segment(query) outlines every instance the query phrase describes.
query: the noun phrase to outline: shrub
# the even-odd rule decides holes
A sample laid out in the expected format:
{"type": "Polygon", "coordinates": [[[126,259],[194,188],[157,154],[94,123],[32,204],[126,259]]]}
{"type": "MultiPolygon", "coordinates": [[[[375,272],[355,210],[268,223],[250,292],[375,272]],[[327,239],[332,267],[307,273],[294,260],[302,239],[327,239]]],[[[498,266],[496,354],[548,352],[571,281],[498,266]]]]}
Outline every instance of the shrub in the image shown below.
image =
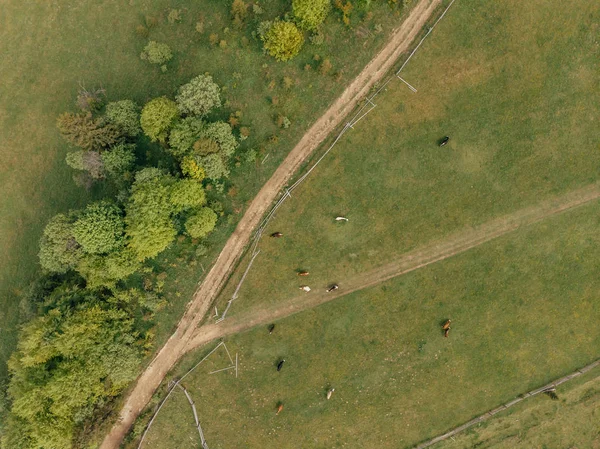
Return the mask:
{"type": "Polygon", "coordinates": [[[231,15],[234,23],[237,27],[241,28],[247,16],[248,5],[242,0],[234,0],[231,7],[231,15]]]}
{"type": "Polygon", "coordinates": [[[298,28],[292,22],[279,21],[275,21],[266,33],[262,36],[265,51],[279,61],[285,61],[289,60],[298,54],[304,42],[304,37],[298,28]]]}
{"type": "Polygon", "coordinates": [[[330,72],[333,67],[329,59],[327,58],[323,60],[322,61],[319,67],[319,73],[322,75],[326,75],[330,72]]]}
{"type": "Polygon", "coordinates": [[[175,9],[171,9],[168,15],[168,22],[171,24],[181,22],[182,19],[181,14],[181,10],[175,9]]]}
{"type": "Polygon", "coordinates": [[[324,42],[324,35],[321,31],[317,31],[310,36],[309,39],[312,44],[318,46],[322,45],[324,42]]]}
{"type": "Polygon", "coordinates": [[[157,141],[164,142],[168,134],[168,132],[176,122],[179,117],[179,111],[176,103],[165,97],[159,97],[148,102],[144,107],[142,111],[140,120],[141,126],[145,134],[153,141],[157,141]]]}
{"type": "Polygon", "coordinates": [[[105,94],[105,90],[101,88],[89,91],[83,87],[82,87],[78,93],[76,101],[76,104],[79,109],[85,112],[94,112],[99,110],[103,106],[104,102],[103,98],[105,94]]]}
{"type": "Polygon", "coordinates": [[[210,75],[199,75],[186,84],[179,88],[176,100],[179,109],[182,114],[191,114],[199,116],[204,116],[213,109],[221,106],[220,91],[219,86],[215,83],[210,75]]]}
{"type": "Polygon", "coordinates": [[[186,220],[185,227],[188,234],[193,238],[202,238],[209,234],[215,227],[217,220],[217,214],[211,209],[207,207],[202,207],[199,211],[192,215],[186,220]]]}
{"type": "Polygon", "coordinates": [[[112,102],[107,105],[105,114],[107,121],[119,127],[125,135],[132,136],[136,136],[141,132],[140,121],[140,108],[131,100],[120,100],[122,101],[112,102]]]}
{"type": "Polygon", "coordinates": [[[172,59],[172,52],[170,48],[167,44],[161,43],[154,41],[149,41],[140,56],[141,60],[146,60],[153,64],[161,65],[165,64],[172,59]]]}
{"type": "Polygon", "coordinates": [[[331,8],[330,0],[292,0],[292,9],[296,22],[300,28],[311,31],[316,30],[319,25],[323,23],[331,8]]]}
{"type": "Polygon", "coordinates": [[[73,224],[72,231],[75,239],[85,253],[92,254],[104,254],[115,250],[123,245],[123,240],[124,224],[121,211],[115,204],[105,201],[101,201],[88,205],[78,220],[73,224]]]}

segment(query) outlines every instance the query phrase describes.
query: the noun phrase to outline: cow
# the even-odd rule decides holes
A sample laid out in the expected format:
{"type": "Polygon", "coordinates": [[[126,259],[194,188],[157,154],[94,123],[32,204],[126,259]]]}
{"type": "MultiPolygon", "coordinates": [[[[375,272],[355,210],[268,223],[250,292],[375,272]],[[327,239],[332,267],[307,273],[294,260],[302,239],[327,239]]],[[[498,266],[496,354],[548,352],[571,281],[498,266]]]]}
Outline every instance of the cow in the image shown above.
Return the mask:
{"type": "Polygon", "coordinates": [[[303,286],[298,287],[305,292],[307,293],[311,291],[311,288],[308,286],[305,285],[303,286]]]}
{"type": "Polygon", "coordinates": [[[332,395],[335,390],[335,388],[332,388],[328,390],[327,393],[326,397],[328,401],[330,399],[332,395]]]}
{"type": "Polygon", "coordinates": [[[336,284],[333,284],[327,288],[326,292],[331,292],[336,290],[340,287],[336,284]]]}
{"type": "Polygon", "coordinates": [[[269,335],[270,334],[272,334],[274,330],[275,326],[275,324],[272,324],[268,326],[269,335]]]}
{"type": "Polygon", "coordinates": [[[439,145],[440,147],[445,146],[448,142],[450,138],[448,137],[450,136],[446,136],[439,141],[439,145]]]}
{"type": "Polygon", "coordinates": [[[307,271],[298,271],[297,274],[299,276],[308,276],[309,274],[309,272],[307,271]]]}
{"type": "Polygon", "coordinates": [[[445,330],[449,329],[450,327],[451,321],[449,318],[447,321],[446,320],[442,326],[442,329],[445,330]]]}
{"type": "Polygon", "coordinates": [[[276,415],[277,415],[282,411],[284,407],[283,404],[279,404],[277,407],[276,415]]]}
{"type": "Polygon", "coordinates": [[[447,338],[448,338],[450,328],[449,327],[446,329],[444,329],[444,337],[447,338]]]}
{"type": "Polygon", "coordinates": [[[334,219],[337,221],[346,221],[347,223],[348,219],[348,218],[341,216],[339,216],[334,219]]]}
{"type": "Polygon", "coordinates": [[[277,238],[279,238],[283,236],[284,235],[280,232],[275,232],[271,234],[270,237],[277,238]]]}
{"type": "Polygon", "coordinates": [[[282,360],[278,362],[277,366],[277,370],[278,372],[281,371],[282,368],[285,361],[285,359],[282,359],[282,360]]]}

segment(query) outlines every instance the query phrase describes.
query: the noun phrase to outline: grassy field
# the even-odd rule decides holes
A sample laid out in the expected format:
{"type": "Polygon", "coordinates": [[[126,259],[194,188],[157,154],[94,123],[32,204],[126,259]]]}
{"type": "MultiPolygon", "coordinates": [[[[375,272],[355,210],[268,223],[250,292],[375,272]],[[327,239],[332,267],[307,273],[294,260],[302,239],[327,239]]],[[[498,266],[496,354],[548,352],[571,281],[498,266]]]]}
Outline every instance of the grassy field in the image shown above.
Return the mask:
{"type": "Polygon", "coordinates": [[[455,437],[451,440],[435,445],[433,449],[464,449],[476,447],[480,449],[490,448],[501,449],[518,449],[588,448],[593,449],[600,449],[600,432],[598,428],[598,417],[600,413],[600,379],[598,371],[594,370],[581,378],[557,388],[558,401],[550,401],[547,396],[538,396],[501,415],[494,419],[455,437]]]}
{"type": "MultiPolygon", "coordinates": [[[[210,371],[229,366],[224,352],[218,352],[182,382],[195,401],[207,441],[211,448],[303,447],[320,448],[343,447],[404,448],[441,433],[523,393],[566,374],[598,357],[600,304],[597,300],[600,238],[598,232],[600,204],[596,202],[492,241],[468,252],[385,283],[277,322],[272,336],[263,326],[227,340],[228,349],[240,355],[240,375],[237,380],[231,371],[208,375],[210,371]],[[443,338],[439,324],[449,317],[453,322],[450,337],[443,338]],[[274,367],[281,357],[287,360],[280,373],[274,367]],[[324,396],[330,386],[336,389],[330,402],[324,396]],[[280,400],[285,408],[277,417],[274,408],[280,400]]],[[[177,393],[159,415],[149,435],[145,449],[198,447],[191,410],[182,394],[177,393]]],[[[210,346],[188,356],[169,378],[181,376],[214,346],[210,346]]]]}
{"type": "MultiPolygon", "coordinates": [[[[105,87],[109,101],[130,98],[142,103],[157,95],[173,95],[177,87],[199,73],[210,72],[221,86],[227,103],[220,114],[226,120],[231,112],[242,110],[241,124],[250,127],[251,134],[242,149],[257,148],[259,161],[233,168],[233,175],[226,187],[228,211],[236,211],[228,226],[211,239],[212,248],[202,265],[207,265],[216,254],[244,207],[307,128],[383,43],[390,29],[400,23],[398,8],[392,14],[386,4],[373,5],[371,17],[355,10],[352,15],[354,27],[350,30],[340,23],[338,13],[332,13],[327,22],[324,45],[318,46],[307,44],[299,57],[288,63],[280,64],[262,54],[259,42],[251,36],[259,20],[270,20],[289,8],[289,2],[282,0],[261,0],[264,14],[258,17],[251,13],[246,28],[237,31],[230,19],[230,2],[211,0],[192,2],[177,0],[132,0],[128,2],[105,0],[88,3],[72,1],[31,3],[9,0],[0,4],[0,38],[2,42],[0,125],[2,136],[0,147],[0,245],[3,254],[0,271],[0,385],[5,380],[5,360],[14,347],[20,297],[38,271],[37,256],[39,236],[48,218],[56,213],[80,206],[91,197],[103,193],[81,191],[71,180],[71,171],[63,162],[68,149],[54,128],[57,114],[74,108],[74,100],[80,84],[88,88],[105,87]],[[139,55],[148,38],[168,43],[176,54],[166,73],[141,61],[139,55]],[[318,75],[316,54],[331,60],[333,68],[329,76],[318,75]],[[288,130],[280,130],[274,122],[278,114],[287,115],[293,124],[288,130]],[[167,19],[170,9],[180,9],[181,22],[170,24],[167,19]],[[136,27],[155,22],[146,38],[136,33],[136,27]],[[210,34],[217,34],[224,47],[210,45],[210,34]],[[294,86],[286,90],[282,83],[284,76],[292,78],[294,86]],[[266,145],[265,140],[271,135],[278,135],[278,143],[266,145]],[[270,157],[264,164],[259,163],[268,153],[270,157]],[[197,23],[202,23],[202,32],[196,31],[197,23]],[[375,31],[375,25],[381,25],[381,32],[375,31]]],[[[160,321],[159,338],[168,335],[202,272],[200,263],[192,270],[178,270],[168,264],[169,277],[167,289],[173,304],[160,321]],[[180,273],[181,283],[174,285],[175,273],[180,273]]],[[[175,257],[185,249],[173,248],[175,257]]]]}
{"type": "MultiPolygon", "coordinates": [[[[406,67],[402,76],[419,90],[415,95],[399,80],[392,81],[376,100],[377,108],[347,133],[319,167],[279,210],[265,233],[282,231],[284,239],[263,239],[259,254],[230,313],[242,314],[259,302],[273,302],[297,295],[300,283],[321,288],[382,264],[410,250],[461,229],[468,228],[598,180],[600,173],[600,142],[597,136],[597,119],[600,115],[600,26],[600,5],[586,0],[572,2],[503,0],[498,2],[458,0],[406,67]],[[440,149],[435,142],[445,135],[452,136],[448,145],[440,149]],[[294,274],[297,269],[309,270],[311,276],[301,280],[294,274]],[[351,221],[339,224],[332,219],[337,215],[346,215],[351,221]]],[[[221,310],[237,282],[232,282],[220,301],[221,310]]],[[[240,278],[244,266],[233,279],[240,278]]]]}

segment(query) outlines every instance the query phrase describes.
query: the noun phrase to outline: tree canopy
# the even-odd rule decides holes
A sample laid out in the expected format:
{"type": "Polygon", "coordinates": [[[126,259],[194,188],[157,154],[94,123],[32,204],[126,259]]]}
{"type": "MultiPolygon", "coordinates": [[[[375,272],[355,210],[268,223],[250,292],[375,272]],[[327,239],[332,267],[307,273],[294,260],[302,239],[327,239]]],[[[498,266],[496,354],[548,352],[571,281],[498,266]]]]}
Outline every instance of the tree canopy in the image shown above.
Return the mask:
{"type": "Polygon", "coordinates": [[[124,223],[121,211],[115,204],[107,201],[102,201],[89,204],[72,227],[73,236],[84,252],[90,254],[99,254],[108,253],[117,249],[123,245],[124,223]]]}
{"type": "Polygon", "coordinates": [[[296,22],[301,29],[312,31],[316,30],[320,24],[322,24],[327,16],[331,8],[331,4],[330,0],[292,0],[292,8],[295,19],[296,22]]]}
{"type": "Polygon", "coordinates": [[[204,237],[214,229],[218,218],[216,214],[212,209],[205,207],[200,209],[186,220],[185,227],[188,234],[193,238],[200,238],[204,237]]]}
{"type": "Polygon", "coordinates": [[[262,37],[265,51],[271,56],[280,61],[286,61],[291,59],[298,54],[302,47],[304,42],[304,37],[301,31],[297,28],[295,24],[290,22],[277,20],[269,28],[262,37]]]}
{"type": "Polygon", "coordinates": [[[160,97],[152,100],[145,105],[141,113],[140,123],[145,134],[153,141],[157,141],[164,142],[168,136],[168,132],[173,126],[179,118],[179,111],[176,103],[166,97],[160,97]]]}
{"type": "Polygon", "coordinates": [[[106,117],[107,121],[119,127],[125,135],[133,137],[138,135],[141,131],[140,122],[140,107],[131,100],[122,100],[120,101],[108,103],[106,107],[106,117]]]}
{"type": "Polygon", "coordinates": [[[215,83],[210,75],[199,75],[186,84],[179,88],[176,100],[179,109],[182,114],[189,114],[199,116],[204,116],[213,109],[221,106],[220,93],[220,87],[215,83]]]}

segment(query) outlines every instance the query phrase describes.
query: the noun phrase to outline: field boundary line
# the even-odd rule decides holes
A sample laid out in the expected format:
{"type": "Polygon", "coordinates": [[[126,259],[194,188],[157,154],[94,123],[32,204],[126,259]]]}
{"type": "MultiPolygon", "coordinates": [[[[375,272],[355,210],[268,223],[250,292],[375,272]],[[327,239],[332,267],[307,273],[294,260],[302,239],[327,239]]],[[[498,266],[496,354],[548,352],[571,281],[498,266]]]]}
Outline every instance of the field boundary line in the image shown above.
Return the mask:
{"type": "Polygon", "coordinates": [[[372,287],[389,280],[465,252],[478,246],[522,228],[532,225],[550,217],[587,204],[600,198],[600,183],[595,183],[560,196],[548,199],[536,206],[529,207],[490,221],[474,228],[463,229],[443,239],[434,241],[406,253],[395,260],[374,269],[357,275],[351,279],[340,282],[340,287],[337,291],[329,293],[321,292],[313,292],[296,296],[277,304],[268,305],[241,315],[230,318],[227,322],[218,324],[206,324],[196,330],[185,351],[191,350],[217,339],[232,335],[318,306],[357,291],[372,287]]]}
{"type": "Polygon", "coordinates": [[[474,425],[485,421],[497,414],[527,399],[548,391],[581,375],[599,366],[600,366],[600,358],[582,368],[578,369],[571,373],[547,384],[542,387],[532,390],[519,396],[513,400],[482,414],[463,424],[443,434],[429,440],[414,447],[414,449],[424,449],[452,437],[474,425]]]}

